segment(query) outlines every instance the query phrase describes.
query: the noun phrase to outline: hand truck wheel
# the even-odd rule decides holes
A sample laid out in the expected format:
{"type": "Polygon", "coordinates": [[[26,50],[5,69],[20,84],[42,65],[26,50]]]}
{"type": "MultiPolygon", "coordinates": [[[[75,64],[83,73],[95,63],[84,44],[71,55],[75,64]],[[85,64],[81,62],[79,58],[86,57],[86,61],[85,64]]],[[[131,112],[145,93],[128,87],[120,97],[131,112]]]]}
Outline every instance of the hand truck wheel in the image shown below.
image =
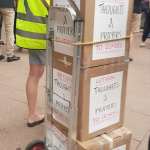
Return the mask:
{"type": "Polygon", "coordinates": [[[148,145],[148,150],[150,150],[150,138],[149,136],[148,145]]]}
{"type": "Polygon", "coordinates": [[[45,143],[43,141],[37,140],[38,141],[34,141],[28,144],[25,150],[46,150],[45,143]]]}

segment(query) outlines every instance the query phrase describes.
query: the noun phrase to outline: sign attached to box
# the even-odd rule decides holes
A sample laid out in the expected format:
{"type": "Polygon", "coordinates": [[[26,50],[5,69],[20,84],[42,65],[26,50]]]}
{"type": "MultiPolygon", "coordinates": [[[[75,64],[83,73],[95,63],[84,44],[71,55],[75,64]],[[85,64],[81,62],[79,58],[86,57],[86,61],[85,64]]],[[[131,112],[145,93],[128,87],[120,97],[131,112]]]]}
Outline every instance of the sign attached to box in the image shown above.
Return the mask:
{"type": "Polygon", "coordinates": [[[105,43],[103,43],[94,45],[93,47],[93,51],[92,54],[93,52],[92,60],[96,60],[103,59],[111,58],[120,57],[125,55],[125,40],[121,40],[123,41],[116,41],[103,44],[105,43]]]}
{"type": "Polygon", "coordinates": [[[75,42],[74,31],[74,26],[75,12],[71,8],[69,9],[55,9],[55,14],[53,19],[54,25],[54,33],[55,31],[54,37],[55,41],[54,42],[54,51],[71,56],[73,56],[73,52],[74,46],[71,44],[75,42]]]}
{"type": "Polygon", "coordinates": [[[118,147],[112,150],[126,150],[126,145],[125,145],[118,147]]]}
{"type": "Polygon", "coordinates": [[[89,133],[92,133],[104,128],[105,128],[119,122],[120,120],[120,113],[121,101],[122,89],[123,75],[123,71],[119,72],[91,78],[90,85],[90,95],[89,114],[89,133]]]}
{"type": "MultiPolygon", "coordinates": [[[[64,114],[58,118],[56,118],[55,119],[60,121],[64,117],[68,119],[69,112],[70,106],[71,97],[72,87],[72,76],[68,74],[54,68],[53,71],[53,105],[54,109],[55,109],[60,113],[64,114]]],[[[65,124],[67,122],[63,122],[64,125],[65,124]]],[[[55,117],[57,116],[54,114],[55,117]]],[[[55,114],[56,112],[57,113],[56,111],[55,114]]]]}
{"type": "MultiPolygon", "coordinates": [[[[95,0],[95,9],[94,26],[94,30],[93,37],[94,37],[93,41],[106,41],[115,39],[119,39],[125,37],[126,37],[127,29],[128,14],[129,4],[129,0],[104,0],[106,1],[100,0],[95,0]]],[[[114,42],[98,44],[93,46],[93,55],[92,60],[96,60],[103,59],[111,58],[120,57],[125,55],[125,40],[121,40],[123,41],[114,41],[114,42]]]]}
{"type": "Polygon", "coordinates": [[[94,41],[104,41],[121,38],[126,36],[127,30],[128,13],[129,5],[129,0],[95,0],[95,8],[94,27],[94,41]],[[100,21],[101,20],[103,21],[100,21]]]}

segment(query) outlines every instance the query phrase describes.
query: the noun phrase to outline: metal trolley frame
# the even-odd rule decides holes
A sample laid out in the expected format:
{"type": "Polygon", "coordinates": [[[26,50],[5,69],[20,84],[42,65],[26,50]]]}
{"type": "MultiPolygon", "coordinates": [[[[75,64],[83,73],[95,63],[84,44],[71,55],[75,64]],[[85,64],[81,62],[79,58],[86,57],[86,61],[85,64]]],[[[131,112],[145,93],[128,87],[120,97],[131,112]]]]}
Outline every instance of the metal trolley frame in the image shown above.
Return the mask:
{"type": "MultiPolygon", "coordinates": [[[[68,139],[68,149],[76,150],[75,142],[77,138],[77,125],[78,105],[79,86],[80,66],[80,62],[81,50],[81,46],[79,45],[74,45],[73,56],[73,60],[72,79],[72,85],[71,100],[69,114],[69,120],[68,139]]],[[[54,108],[53,107],[53,60],[54,42],[55,38],[54,37],[54,29],[53,22],[50,21],[48,27],[49,25],[48,34],[49,32],[48,38],[48,42],[47,61],[47,92],[48,104],[46,104],[50,106],[50,108],[54,108]]],[[[67,12],[65,13],[69,13],[70,17],[72,17],[74,24],[74,36],[75,42],[80,42],[82,39],[83,25],[83,21],[81,17],[80,16],[80,12],[78,8],[73,1],[74,0],[68,0],[68,1],[72,7],[75,13],[75,18],[73,19],[69,10],[70,9],[59,7],[53,7],[50,9],[49,16],[49,20],[51,20],[51,16],[54,15],[55,11],[60,10],[58,9],[62,9],[67,12]]],[[[52,113],[52,109],[51,109],[51,113],[52,113]]],[[[72,44],[74,43],[69,43],[72,44]]]]}

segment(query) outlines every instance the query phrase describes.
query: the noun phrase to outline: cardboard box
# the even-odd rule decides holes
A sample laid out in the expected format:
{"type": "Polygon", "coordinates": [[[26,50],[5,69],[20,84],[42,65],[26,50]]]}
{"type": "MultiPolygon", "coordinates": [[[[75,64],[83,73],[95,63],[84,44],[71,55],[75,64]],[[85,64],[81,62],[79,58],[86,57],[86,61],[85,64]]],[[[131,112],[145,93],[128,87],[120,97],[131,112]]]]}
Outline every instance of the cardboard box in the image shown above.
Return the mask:
{"type": "MultiPolygon", "coordinates": [[[[120,40],[102,43],[96,44],[98,42],[111,40],[120,39],[126,37],[130,35],[130,26],[133,0],[124,0],[120,1],[112,0],[113,1],[107,0],[103,1],[99,0],[82,0],[81,2],[78,0],[74,0],[79,8],[80,6],[81,16],[83,17],[84,21],[83,39],[82,42],[87,44],[83,44],[82,48],[82,52],[81,65],[87,67],[121,62],[128,57],[129,53],[129,39],[120,40]]],[[[74,38],[74,21],[71,21],[74,17],[71,18],[68,14],[62,11],[64,10],[60,10],[55,13],[56,20],[55,25],[55,41],[54,43],[55,51],[71,56],[73,55],[73,51],[75,47],[71,44],[77,42],[74,38]]],[[[68,5],[67,0],[58,1],[60,0],[54,0],[54,5],[60,6],[64,5],[68,5]]],[[[72,16],[74,16],[73,10],[72,12],[72,16]]]]}
{"type": "MultiPolygon", "coordinates": [[[[94,137],[104,133],[109,132],[113,130],[122,126],[123,125],[125,104],[126,87],[127,73],[128,63],[116,63],[116,64],[94,67],[91,68],[81,69],[80,74],[80,82],[79,97],[78,114],[79,112],[78,121],[78,140],[87,140],[94,137]]],[[[71,101],[72,83],[72,58],[55,52],[54,54],[53,69],[53,117],[56,122],[54,123],[59,123],[63,126],[67,128],[69,121],[69,114],[71,101]]]]}
{"type": "Polygon", "coordinates": [[[130,146],[131,138],[132,135],[130,131],[127,129],[123,127],[124,128],[122,128],[115,130],[112,132],[108,134],[103,135],[99,137],[97,137],[94,139],[84,142],[78,142],[78,150],[130,150],[130,146]]]}
{"type": "MultiPolygon", "coordinates": [[[[91,140],[84,142],[74,141],[75,145],[74,147],[78,148],[75,150],[130,150],[131,134],[131,132],[127,129],[123,127],[123,128],[118,129],[113,131],[113,132],[106,135],[106,134],[95,138],[91,140]]],[[[48,128],[47,133],[47,139],[46,143],[49,148],[48,150],[55,149],[53,148],[60,150],[68,150],[68,140],[67,136],[60,131],[54,126],[52,126],[48,128]]],[[[73,147],[72,150],[74,150],[73,147]]]]}

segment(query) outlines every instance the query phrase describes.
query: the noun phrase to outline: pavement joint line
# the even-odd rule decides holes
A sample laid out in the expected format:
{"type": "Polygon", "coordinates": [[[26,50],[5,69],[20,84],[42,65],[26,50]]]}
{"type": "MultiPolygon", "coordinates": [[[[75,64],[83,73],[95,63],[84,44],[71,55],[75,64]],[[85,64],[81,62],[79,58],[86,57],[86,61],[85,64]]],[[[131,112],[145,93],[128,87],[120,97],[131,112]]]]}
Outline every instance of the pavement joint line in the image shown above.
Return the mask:
{"type": "MultiPolygon", "coordinates": [[[[22,103],[23,104],[28,105],[28,102],[21,101],[17,99],[12,98],[11,100],[15,101],[16,102],[22,103]]],[[[40,109],[45,109],[45,106],[44,108],[45,104],[44,106],[36,106],[40,109]]],[[[10,100],[10,99],[9,98],[9,100],[10,100]]]]}
{"type": "MultiPolygon", "coordinates": [[[[150,129],[146,131],[142,139],[137,145],[135,150],[138,150],[142,144],[143,142],[147,137],[147,135],[150,131],[150,129]]],[[[147,144],[148,144],[148,143],[147,142],[147,144]]]]}
{"type": "Polygon", "coordinates": [[[21,92],[25,90],[19,88],[19,89],[15,87],[11,86],[9,86],[9,85],[4,83],[0,83],[0,86],[3,86],[8,87],[12,89],[16,88],[14,89],[20,92],[21,92]]]}
{"type": "Polygon", "coordinates": [[[143,116],[150,117],[150,114],[142,113],[144,112],[139,112],[131,108],[128,108],[130,111],[138,114],[143,116]]]}
{"type": "Polygon", "coordinates": [[[142,141],[133,137],[132,140],[133,140],[139,143],[140,142],[142,141]]]}

